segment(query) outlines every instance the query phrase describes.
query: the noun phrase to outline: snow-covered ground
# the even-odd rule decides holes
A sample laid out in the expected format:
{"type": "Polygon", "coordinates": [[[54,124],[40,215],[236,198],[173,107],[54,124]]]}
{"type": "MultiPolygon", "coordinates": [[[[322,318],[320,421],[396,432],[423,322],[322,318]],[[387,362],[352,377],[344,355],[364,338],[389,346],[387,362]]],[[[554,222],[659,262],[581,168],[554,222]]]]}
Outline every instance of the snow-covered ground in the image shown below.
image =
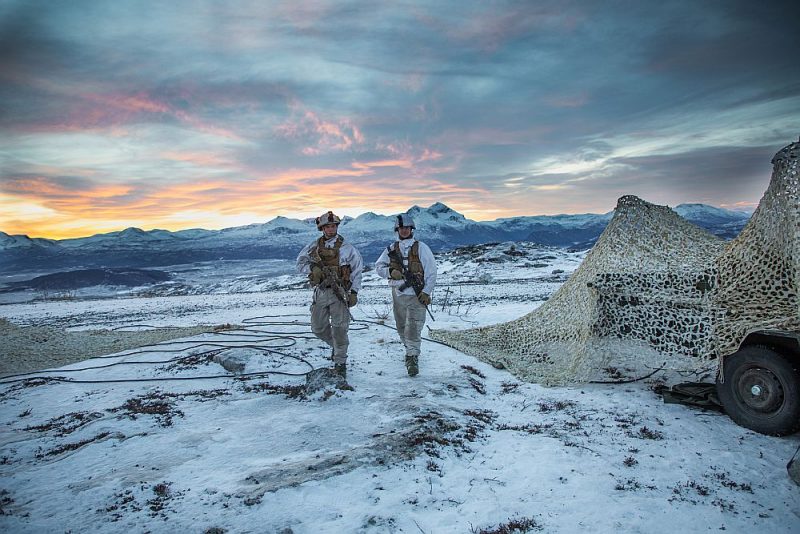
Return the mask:
{"type": "MultiPolygon", "coordinates": [[[[241,328],[85,361],[35,376],[62,377],[74,382],[5,378],[0,386],[0,530],[7,532],[387,532],[701,532],[797,532],[800,527],[800,489],[788,478],[785,465],[800,445],[800,434],[785,439],[763,436],[739,427],[722,414],[665,403],[652,389],[664,376],[622,385],[591,384],[550,389],[517,380],[511,375],[442,345],[425,340],[418,378],[407,377],[390,312],[389,291],[368,272],[350,333],[349,391],[329,387],[303,392],[306,372],[329,365],[329,351],[308,331],[309,291],[291,274],[278,287],[247,292],[23,303],[0,306],[0,315],[17,324],[57,326],[73,331],[103,328],[231,323],[241,328]],[[245,364],[237,379],[213,359],[214,353],[245,364]]],[[[579,264],[582,255],[542,250],[509,255],[507,246],[439,257],[442,284],[434,294],[435,328],[460,328],[506,321],[523,315],[545,300],[579,264]]]]}

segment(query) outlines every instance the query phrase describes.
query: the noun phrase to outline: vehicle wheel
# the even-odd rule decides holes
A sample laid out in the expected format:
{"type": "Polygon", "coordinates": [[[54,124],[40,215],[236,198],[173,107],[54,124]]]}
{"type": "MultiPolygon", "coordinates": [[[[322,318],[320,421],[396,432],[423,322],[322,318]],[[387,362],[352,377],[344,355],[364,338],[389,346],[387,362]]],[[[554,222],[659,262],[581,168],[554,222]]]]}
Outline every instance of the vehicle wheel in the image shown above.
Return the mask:
{"type": "Polygon", "coordinates": [[[793,364],[784,356],[763,346],[746,346],[723,361],[724,382],[717,382],[717,393],[721,403],[730,418],[740,425],[760,433],[779,436],[791,434],[800,429],[800,371],[797,363],[793,364]]]}

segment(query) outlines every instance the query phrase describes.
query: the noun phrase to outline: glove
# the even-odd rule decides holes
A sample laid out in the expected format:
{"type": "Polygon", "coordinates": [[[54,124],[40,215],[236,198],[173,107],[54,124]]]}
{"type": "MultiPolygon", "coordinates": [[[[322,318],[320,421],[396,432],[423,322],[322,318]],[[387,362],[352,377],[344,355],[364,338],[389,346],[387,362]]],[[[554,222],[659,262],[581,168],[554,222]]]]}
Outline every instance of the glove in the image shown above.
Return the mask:
{"type": "Polygon", "coordinates": [[[400,271],[396,269],[392,269],[390,272],[390,278],[396,280],[401,280],[403,279],[403,275],[400,271]]]}
{"type": "Polygon", "coordinates": [[[357,303],[357,294],[355,291],[351,291],[348,295],[347,301],[348,307],[352,307],[356,305],[357,303]]]}
{"type": "Polygon", "coordinates": [[[426,306],[430,305],[431,301],[431,297],[426,293],[425,292],[421,292],[418,296],[418,298],[419,302],[425,306],[426,306]]]}
{"type": "Polygon", "coordinates": [[[308,278],[311,284],[315,286],[320,284],[324,278],[324,274],[322,270],[317,266],[313,266],[308,278]]]}

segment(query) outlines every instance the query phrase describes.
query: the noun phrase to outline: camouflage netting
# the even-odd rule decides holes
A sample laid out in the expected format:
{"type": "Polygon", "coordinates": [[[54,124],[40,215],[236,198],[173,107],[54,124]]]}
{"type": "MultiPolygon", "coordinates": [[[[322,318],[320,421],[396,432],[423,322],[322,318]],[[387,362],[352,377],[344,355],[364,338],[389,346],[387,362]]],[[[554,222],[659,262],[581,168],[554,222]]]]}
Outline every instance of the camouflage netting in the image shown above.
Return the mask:
{"type": "Polygon", "coordinates": [[[633,196],[624,196],[618,202],[614,217],[580,266],[557,292],[539,308],[515,321],[462,331],[431,330],[431,337],[493,364],[501,364],[522,379],[551,384],[582,382],[597,376],[599,370],[612,364],[619,365],[628,360],[635,362],[645,357],[663,360],[657,353],[695,353],[706,338],[703,331],[691,332],[699,325],[709,325],[708,288],[714,283],[710,278],[714,259],[724,248],[724,241],[686,221],[668,207],[653,205],[633,196]],[[678,301],[667,317],[663,313],[663,301],[678,301]],[[690,331],[684,336],[671,334],[681,328],[690,331]]]}
{"type": "Polygon", "coordinates": [[[800,183],[799,170],[800,142],[790,144],[773,157],[773,172],[770,184],[751,219],[738,237],[730,242],[716,263],[720,283],[714,298],[714,305],[720,312],[714,329],[717,355],[726,355],[736,351],[741,340],[749,333],[758,330],[800,331],[800,183]]]}
{"type": "Polygon", "coordinates": [[[620,197],[615,215],[588,255],[566,283],[542,306],[523,317],[507,323],[459,331],[431,330],[431,337],[495,365],[502,364],[519,378],[551,385],[577,383],[602,377],[603,370],[613,365],[637,371],[665,364],[670,367],[695,368],[738,344],[741,331],[751,325],[743,319],[755,311],[761,325],[797,327],[798,317],[798,212],[796,143],[776,155],[772,184],[741,236],[729,244],[686,221],[667,207],[650,204],[634,196],[620,197]]]}

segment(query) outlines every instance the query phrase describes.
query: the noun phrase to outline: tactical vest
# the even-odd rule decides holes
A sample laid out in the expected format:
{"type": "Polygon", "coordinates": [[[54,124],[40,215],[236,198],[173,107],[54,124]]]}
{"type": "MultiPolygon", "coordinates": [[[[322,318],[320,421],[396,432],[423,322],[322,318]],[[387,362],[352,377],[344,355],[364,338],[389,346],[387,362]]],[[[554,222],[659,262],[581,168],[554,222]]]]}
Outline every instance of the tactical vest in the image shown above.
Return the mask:
{"type": "MultiPolygon", "coordinates": [[[[424,269],[419,254],[419,241],[415,241],[408,252],[407,263],[407,269],[416,278],[421,281],[424,281],[424,269]]],[[[389,267],[391,272],[392,269],[396,269],[403,273],[402,267],[398,265],[394,259],[390,257],[390,263],[389,267]]],[[[399,250],[399,242],[396,242],[391,245],[392,250],[399,250]]],[[[399,254],[402,258],[402,253],[399,254]]]]}
{"type": "MultiPolygon", "coordinates": [[[[333,247],[329,248],[325,246],[326,238],[322,235],[318,240],[316,246],[317,251],[327,274],[328,268],[333,268],[333,270],[339,278],[345,290],[349,291],[352,284],[350,279],[351,271],[350,265],[340,265],[340,250],[344,240],[342,236],[338,236],[333,247]]],[[[327,276],[319,286],[325,287],[329,287],[337,281],[331,280],[327,276]]]]}

